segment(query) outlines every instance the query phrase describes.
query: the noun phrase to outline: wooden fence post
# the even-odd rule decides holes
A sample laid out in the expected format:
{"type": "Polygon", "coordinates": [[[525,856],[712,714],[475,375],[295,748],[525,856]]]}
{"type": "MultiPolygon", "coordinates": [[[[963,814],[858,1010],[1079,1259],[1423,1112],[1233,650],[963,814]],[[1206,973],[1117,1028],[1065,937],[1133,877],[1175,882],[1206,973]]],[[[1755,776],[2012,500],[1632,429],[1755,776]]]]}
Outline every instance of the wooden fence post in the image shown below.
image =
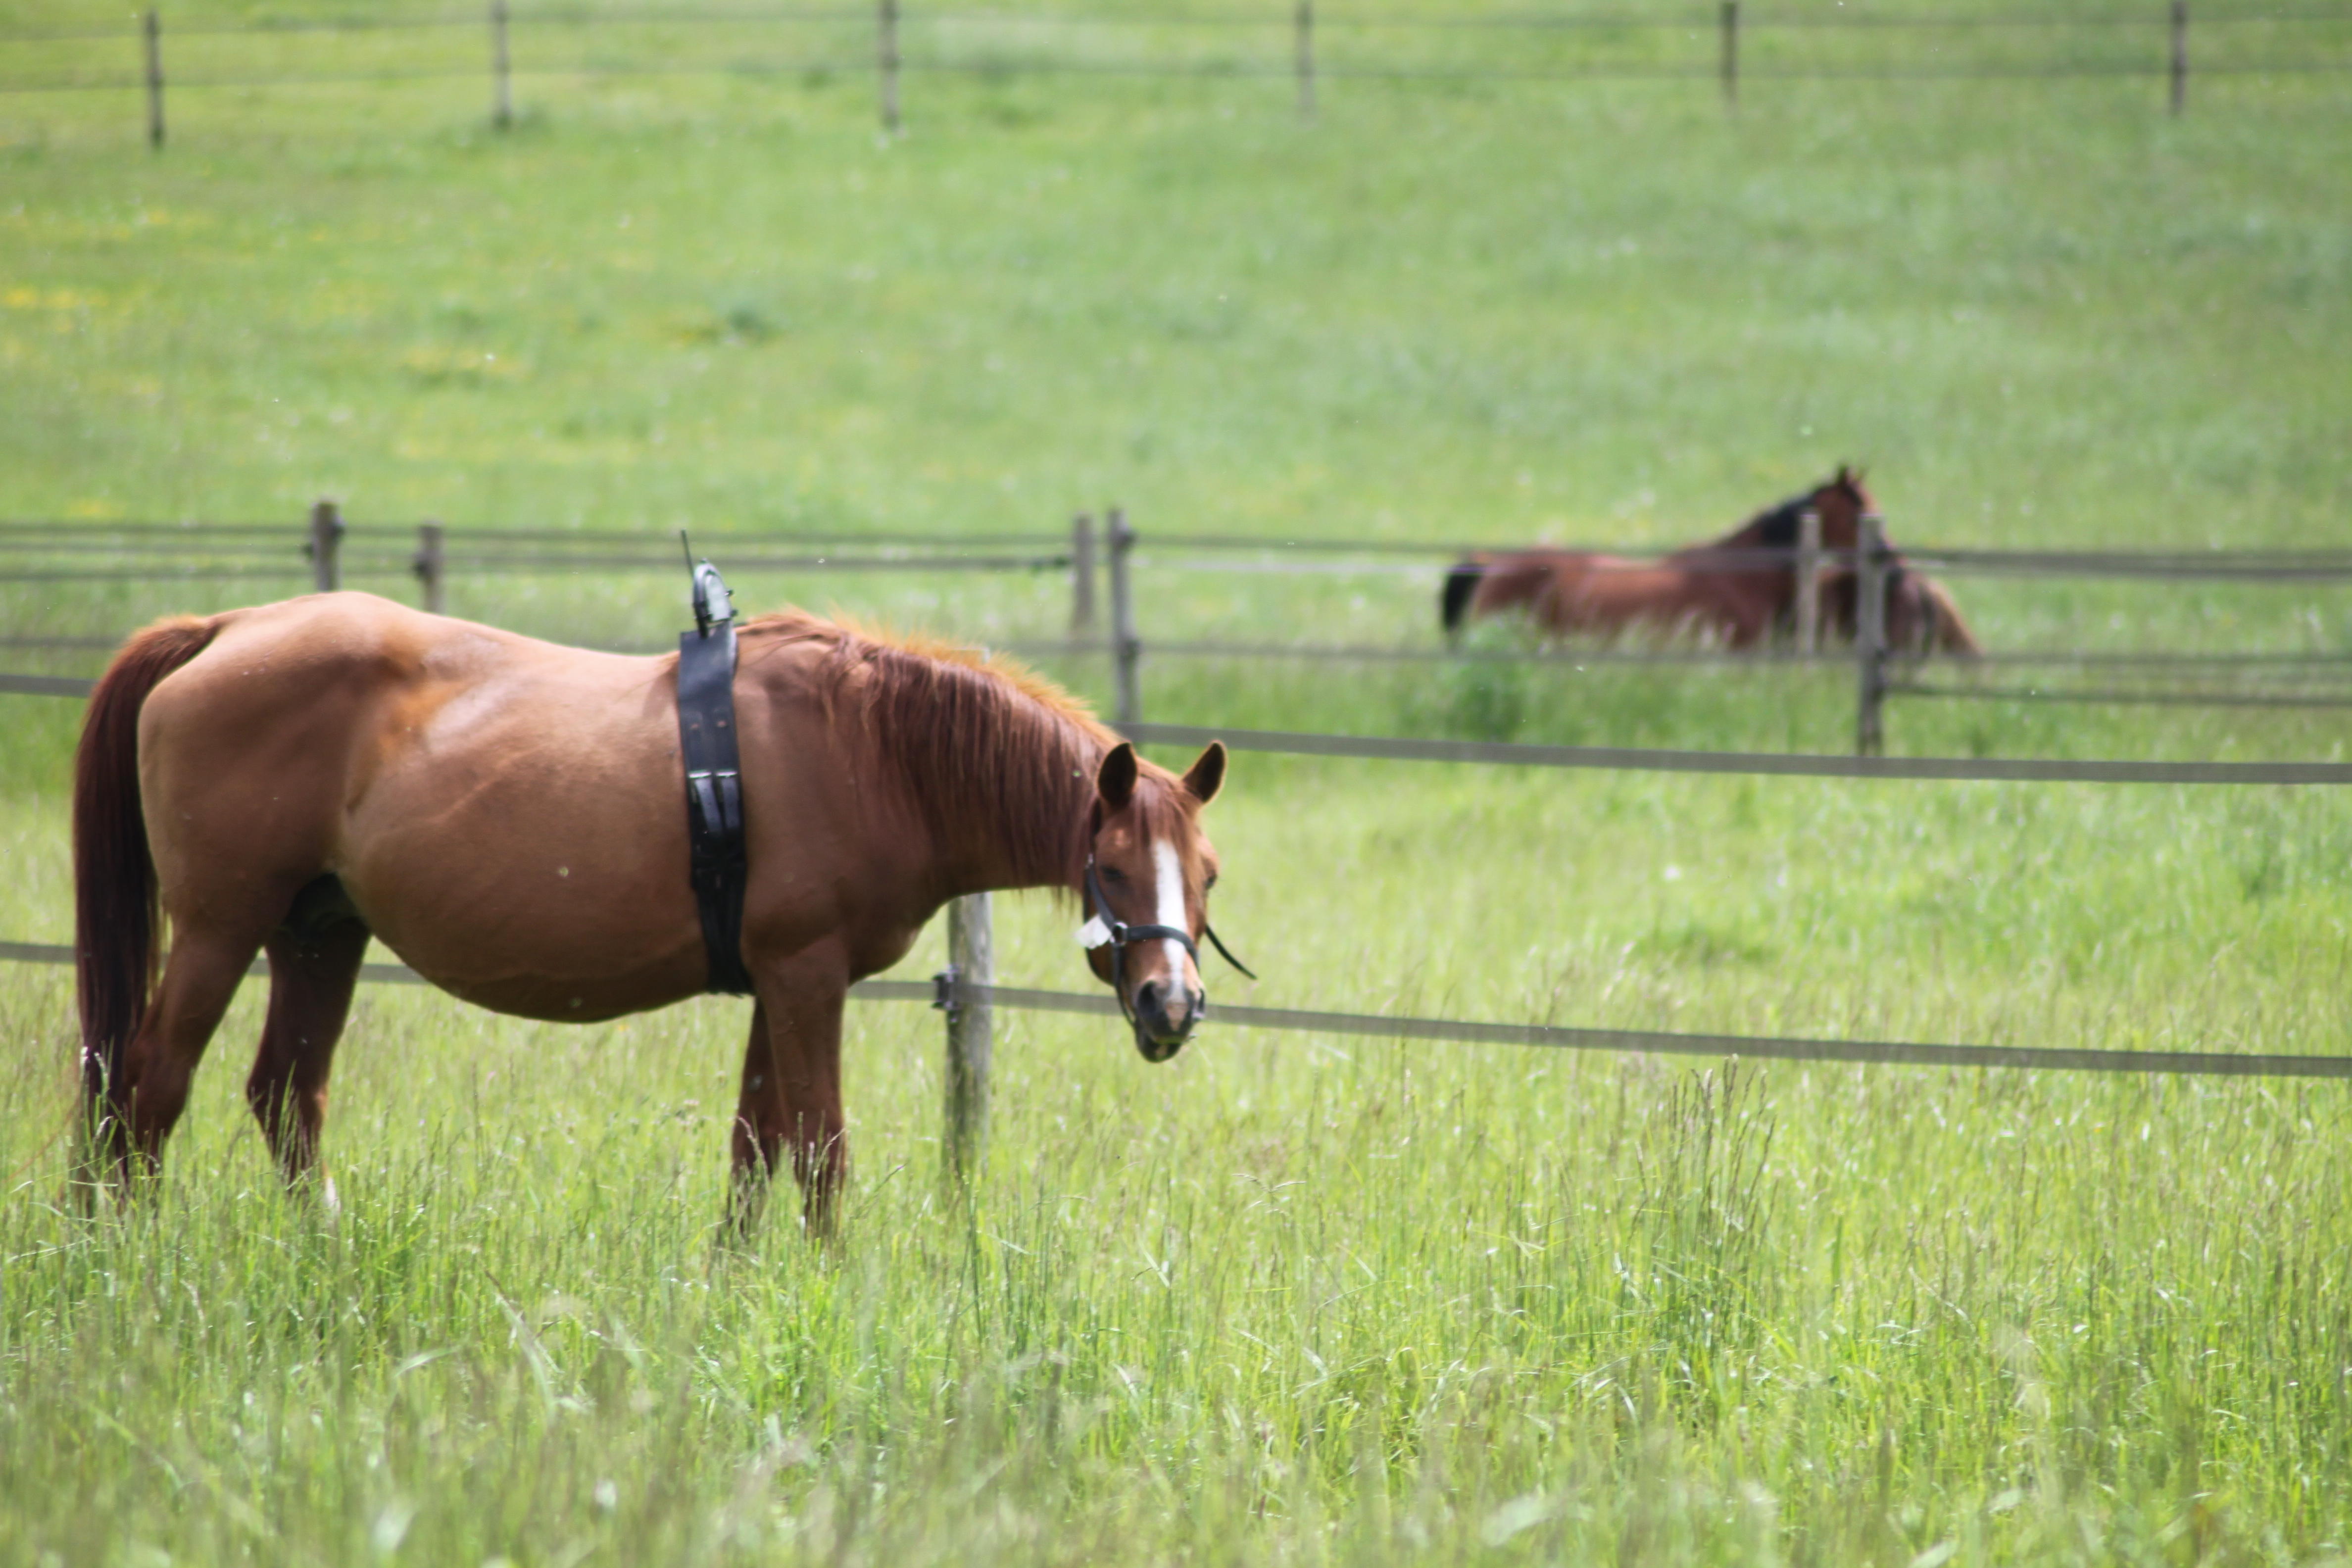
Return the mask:
{"type": "Polygon", "coordinates": [[[1096,573],[1094,529],[1091,515],[1081,513],[1073,521],[1071,560],[1072,582],[1072,613],[1070,629],[1074,639],[1092,635],[1096,623],[1096,573]]]}
{"type": "Polygon", "coordinates": [[[1886,597],[1887,577],[1883,519],[1868,514],[1860,519],[1856,555],[1856,607],[1857,695],[1856,754],[1877,755],[1883,751],[1883,704],[1885,692],[1886,597]]]}
{"type": "Polygon", "coordinates": [[[1132,591],[1130,557],[1136,536],[1127,521],[1122,509],[1113,508],[1107,513],[1115,667],[1115,719],[1121,725],[1141,722],[1139,681],[1140,646],[1136,628],[1132,591]]]}
{"type": "Polygon", "coordinates": [[[312,507],[307,552],[312,560],[315,591],[324,593],[336,591],[340,584],[339,548],[345,528],[333,500],[322,499],[312,507]]]}
{"type": "Polygon", "coordinates": [[[2189,68],[2188,40],[2188,0],[2171,0],[2169,21],[2170,47],[2169,77],[2169,105],[2172,115],[2179,116],[2185,111],[2189,68]]]}
{"type": "Polygon", "coordinates": [[[1810,509],[1801,514],[1799,540],[1795,559],[1795,647],[1800,656],[1811,657],[1817,651],[1820,612],[1819,602],[1819,562],[1821,544],[1821,520],[1818,512],[1810,509]]]}
{"type": "Polygon", "coordinates": [[[1295,16],[1295,51],[1298,111],[1302,119],[1310,121],[1316,117],[1313,0],[1297,0],[1295,16]]]}
{"type": "Polygon", "coordinates": [[[491,33],[494,87],[493,124],[500,132],[510,128],[513,117],[510,80],[510,63],[507,0],[490,0],[489,16],[491,33]]]}
{"type": "Polygon", "coordinates": [[[144,12],[143,27],[148,116],[148,137],[152,149],[160,151],[165,142],[164,88],[160,37],[160,16],[154,8],[144,12]]]}
{"type": "Polygon", "coordinates": [[[964,987],[987,987],[993,984],[991,894],[982,892],[954,899],[948,910],[949,969],[941,977],[942,1002],[947,1015],[944,1154],[948,1173],[959,1181],[970,1180],[980,1170],[987,1131],[990,1069],[992,1051],[992,1004],[974,997],[964,987]]]}
{"type": "Polygon", "coordinates": [[[877,22],[877,57],[881,121],[886,132],[895,134],[900,128],[899,79],[898,11],[897,0],[879,0],[877,22]]]}
{"type": "Polygon", "coordinates": [[[419,549],[414,562],[414,569],[422,585],[423,608],[428,613],[437,615],[446,613],[446,563],[443,526],[428,521],[419,526],[419,549]]]}
{"type": "Polygon", "coordinates": [[[1722,86],[1727,107],[1736,108],[1738,97],[1739,16],[1738,0],[1722,0],[1720,10],[1721,46],[1719,68],[1722,86]]]}

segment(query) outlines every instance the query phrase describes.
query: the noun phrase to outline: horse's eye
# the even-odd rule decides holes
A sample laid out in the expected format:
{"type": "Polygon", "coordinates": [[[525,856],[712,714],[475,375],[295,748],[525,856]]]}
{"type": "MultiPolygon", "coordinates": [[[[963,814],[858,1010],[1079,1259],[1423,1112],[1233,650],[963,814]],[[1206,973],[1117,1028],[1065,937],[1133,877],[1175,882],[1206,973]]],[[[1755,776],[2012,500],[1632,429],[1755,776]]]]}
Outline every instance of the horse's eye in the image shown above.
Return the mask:
{"type": "Polygon", "coordinates": [[[1217,884],[1219,875],[1215,872],[1210,872],[1204,879],[1203,888],[1204,892],[1213,889],[1217,884]]]}
{"type": "Polygon", "coordinates": [[[1103,865],[1100,868],[1100,875],[1107,883],[1117,884],[1124,883],[1127,879],[1125,874],[1117,868],[1103,865]]]}

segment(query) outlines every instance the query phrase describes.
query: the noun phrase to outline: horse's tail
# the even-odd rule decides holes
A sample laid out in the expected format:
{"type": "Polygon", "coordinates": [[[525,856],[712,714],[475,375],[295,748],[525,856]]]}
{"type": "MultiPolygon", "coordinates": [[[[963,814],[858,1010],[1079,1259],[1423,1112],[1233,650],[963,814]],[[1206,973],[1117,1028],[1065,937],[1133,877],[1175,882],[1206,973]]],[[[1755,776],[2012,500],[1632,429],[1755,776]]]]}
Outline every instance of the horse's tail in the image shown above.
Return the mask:
{"type": "Polygon", "coordinates": [[[1931,616],[1932,635],[1928,651],[1938,651],[1962,658],[1977,658],[1984,650],[1948,592],[1940,582],[1922,574],[1918,579],[1931,616]]]}
{"type": "Polygon", "coordinates": [[[77,974],[85,1110],[94,1114],[148,1005],[156,969],[157,880],[143,819],[138,769],[138,724],[142,705],[155,686],[200,653],[215,638],[219,618],[174,617],[134,633],[97,683],[90,699],[76,761],[73,807],[77,974]]]}
{"type": "Polygon", "coordinates": [[[1458,635],[1462,629],[1473,599],[1486,570],[1486,563],[1477,557],[1458,562],[1447,574],[1441,594],[1441,617],[1443,629],[1450,637],[1458,635]]]}

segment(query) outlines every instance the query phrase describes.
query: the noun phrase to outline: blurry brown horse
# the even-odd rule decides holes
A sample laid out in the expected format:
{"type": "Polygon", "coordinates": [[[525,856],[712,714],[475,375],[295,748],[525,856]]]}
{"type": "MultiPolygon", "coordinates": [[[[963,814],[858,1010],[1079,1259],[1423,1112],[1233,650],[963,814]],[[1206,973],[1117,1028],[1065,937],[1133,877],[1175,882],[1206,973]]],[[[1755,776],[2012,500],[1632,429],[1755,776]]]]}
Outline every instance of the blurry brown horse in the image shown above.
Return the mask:
{"type": "MultiPolygon", "coordinates": [[[[454,995],[531,1019],[589,1022],[659,1006],[704,991],[709,960],[691,889],[674,658],[629,658],[568,648],[347,593],[151,626],[127,643],[94,691],[77,763],[74,830],[83,1079],[89,1129],[81,1180],[91,1184],[152,1172],[184,1105],[197,1062],[257,951],[269,961],[269,1007],[247,1094],[289,1184],[315,1171],[331,1063],[371,935],[454,995]],[[173,934],[157,984],[159,903],[173,934]]],[[[754,1216],[777,1159],[788,1150],[817,1227],[846,1169],[838,1056],[848,985],[895,963],[947,900],[987,889],[1100,887],[1111,919],[1155,930],[1120,955],[1121,1001],[1148,1058],[1173,1055],[1204,1003],[1194,956],[1163,927],[1200,936],[1217,859],[1197,820],[1223,781],[1226,752],[1213,743],[1181,779],[1150,763],[1052,686],[943,648],[891,643],[794,613],[745,625],[734,685],[751,866],[740,951],[756,992],[732,1141],[737,1224],[754,1216]]],[[[1108,980],[1113,955],[1097,946],[1092,963],[1108,980]]]]}
{"type": "MultiPolygon", "coordinates": [[[[1797,596],[1796,569],[1790,557],[1747,552],[1794,551],[1803,513],[1818,513],[1823,549],[1852,552],[1860,540],[1860,519],[1877,510],[1857,470],[1842,466],[1831,481],[1759,514],[1725,537],[1645,563],[1614,556],[1545,549],[1471,556],[1450,570],[1442,592],[1441,616],[1448,635],[1457,634],[1468,619],[1525,605],[1547,636],[1621,635],[1639,628],[1667,636],[1694,633],[1736,649],[1753,648],[1795,621],[1797,596]]],[[[1904,566],[1898,557],[1887,574],[1888,645],[1899,650],[1973,655],[1981,648],[1942,585],[1904,566]]],[[[1837,565],[1821,574],[1819,630],[1825,637],[1853,638],[1858,575],[1851,565],[1837,565]]]]}

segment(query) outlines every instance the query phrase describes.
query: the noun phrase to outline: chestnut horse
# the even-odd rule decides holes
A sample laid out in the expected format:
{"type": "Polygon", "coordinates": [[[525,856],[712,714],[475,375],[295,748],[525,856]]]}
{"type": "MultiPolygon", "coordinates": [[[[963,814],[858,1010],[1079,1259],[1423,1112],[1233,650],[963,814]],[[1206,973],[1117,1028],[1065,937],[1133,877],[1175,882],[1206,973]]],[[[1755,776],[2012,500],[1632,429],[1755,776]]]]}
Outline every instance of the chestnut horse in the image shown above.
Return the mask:
{"type": "MultiPolygon", "coordinates": [[[[1644,563],[1615,556],[1541,549],[1466,558],[1449,572],[1441,595],[1441,619],[1448,635],[1458,633],[1467,619],[1524,605],[1551,637],[1587,632],[1612,636],[1641,628],[1666,635],[1692,631],[1733,648],[1752,648],[1794,619],[1797,595],[1793,559],[1741,552],[1794,551],[1803,512],[1818,513],[1823,549],[1851,552],[1858,543],[1860,519],[1877,510],[1857,470],[1842,466],[1831,481],[1757,515],[1725,537],[1644,563]]],[[[1887,575],[1888,645],[1901,650],[1974,655],[1981,648],[1942,585],[1902,565],[1899,556],[1887,575]]],[[[1822,633],[1852,639],[1858,574],[1842,563],[1822,571],[1819,598],[1822,633]]]]}
{"type": "MultiPolygon", "coordinates": [[[[89,1131],[79,1180],[133,1184],[156,1167],[207,1043],[257,951],[268,954],[270,998],[247,1096],[289,1183],[316,1172],[330,1068],[371,936],[452,994],[505,1014],[587,1023],[663,1005],[705,991],[708,960],[689,871],[675,658],[585,652],[343,592],[155,625],[132,637],[94,689],[76,766],[74,838],[84,1096],[89,1131]],[[159,905],[173,938],[157,983],[159,905]]],[[[846,1172],[838,1056],[847,987],[900,960],[934,911],[961,893],[1041,887],[1080,893],[1092,914],[1142,929],[1093,949],[1091,966],[1117,986],[1144,1057],[1163,1061],[1182,1046],[1205,1005],[1195,954],[1217,858],[1198,821],[1224,776],[1225,749],[1212,743],[1181,779],[1145,761],[1068,696],[1022,671],[946,648],[884,640],[794,612],[744,625],[734,686],[750,868],[740,950],[756,991],[732,1139],[735,1226],[755,1218],[775,1163],[788,1152],[817,1229],[846,1172]]]]}

